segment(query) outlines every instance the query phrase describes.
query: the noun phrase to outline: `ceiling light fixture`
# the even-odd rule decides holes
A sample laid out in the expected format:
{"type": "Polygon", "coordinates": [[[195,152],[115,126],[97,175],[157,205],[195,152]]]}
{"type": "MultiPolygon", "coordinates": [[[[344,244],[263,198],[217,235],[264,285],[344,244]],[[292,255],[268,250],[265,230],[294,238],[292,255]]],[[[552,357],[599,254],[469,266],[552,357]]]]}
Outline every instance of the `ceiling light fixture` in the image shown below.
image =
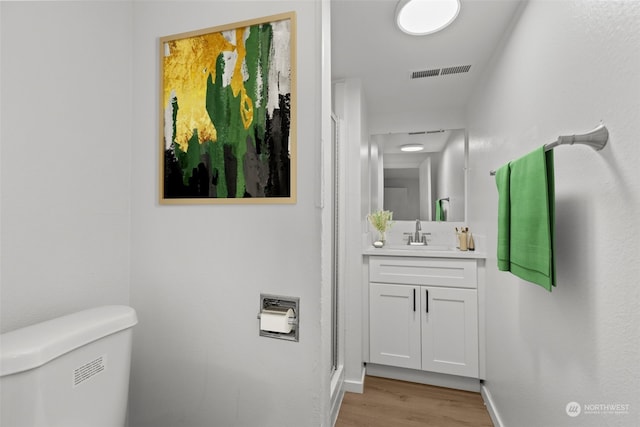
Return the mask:
{"type": "Polygon", "coordinates": [[[407,145],[402,145],[400,148],[401,151],[406,152],[413,152],[422,151],[424,148],[424,146],[419,144],[405,144],[407,145]]]}
{"type": "Polygon", "coordinates": [[[411,35],[425,35],[434,33],[443,29],[453,22],[457,16],[460,10],[460,0],[400,0],[396,8],[396,22],[399,28],[404,32],[411,35]]]}

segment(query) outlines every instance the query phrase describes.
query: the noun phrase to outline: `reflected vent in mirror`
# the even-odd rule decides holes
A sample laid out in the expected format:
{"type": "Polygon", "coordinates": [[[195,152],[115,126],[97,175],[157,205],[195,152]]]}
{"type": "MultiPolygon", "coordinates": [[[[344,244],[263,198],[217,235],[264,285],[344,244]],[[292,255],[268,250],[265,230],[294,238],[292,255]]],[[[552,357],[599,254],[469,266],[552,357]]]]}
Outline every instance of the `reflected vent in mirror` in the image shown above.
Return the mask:
{"type": "Polygon", "coordinates": [[[463,66],[458,66],[435,69],[414,71],[411,70],[410,79],[415,79],[447,75],[454,74],[466,73],[470,71],[471,65],[461,65],[463,66]]]}

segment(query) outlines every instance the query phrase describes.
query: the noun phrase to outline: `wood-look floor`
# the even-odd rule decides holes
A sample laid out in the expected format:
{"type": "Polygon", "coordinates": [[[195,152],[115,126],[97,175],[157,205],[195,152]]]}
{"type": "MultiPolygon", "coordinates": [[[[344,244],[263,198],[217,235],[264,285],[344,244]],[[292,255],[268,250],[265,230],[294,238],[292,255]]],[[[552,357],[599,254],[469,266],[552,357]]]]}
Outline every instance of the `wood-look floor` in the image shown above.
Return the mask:
{"type": "Polygon", "coordinates": [[[470,392],[401,381],[377,377],[367,376],[365,380],[364,393],[345,393],[337,421],[335,427],[451,427],[457,426],[494,427],[479,393],[470,392]]]}

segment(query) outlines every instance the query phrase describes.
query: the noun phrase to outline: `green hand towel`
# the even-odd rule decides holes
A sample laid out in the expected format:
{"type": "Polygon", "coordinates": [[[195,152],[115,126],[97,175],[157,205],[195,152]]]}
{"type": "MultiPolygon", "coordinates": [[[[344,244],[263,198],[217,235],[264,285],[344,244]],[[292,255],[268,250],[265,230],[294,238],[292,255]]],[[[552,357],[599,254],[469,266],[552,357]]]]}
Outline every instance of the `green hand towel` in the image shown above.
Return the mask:
{"type": "Polygon", "coordinates": [[[518,277],[541,286],[550,291],[555,284],[554,239],[555,220],[554,165],[552,150],[545,152],[544,147],[540,147],[520,159],[510,162],[507,169],[501,168],[496,175],[500,198],[499,211],[498,268],[503,271],[510,271],[518,277]],[[502,205],[507,203],[503,194],[506,185],[508,189],[508,207],[502,205]],[[508,243],[505,247],[505,232],[508,232],[508,243]],[[509,175],[508,184],[505,184],[505,175],[509,175]],[[508,221],[503,215],[508,214],[508,221]]]}
{"type": "Polygon", "coordinates": [[[501,271],[510,271],[510,186],[510,164],[508,163],[496,171],[496,182],[498,189],[498,194],[499,198],[498,205],[498,236],[497,257],[498,269],[501,271]]]}
{"type": "Polygon", "coordinates": [[[442,200],[440,199],[436,201],[436,205],[435,220],[438,221],[444,221],[444,213],[442,207],[442,200]]]}

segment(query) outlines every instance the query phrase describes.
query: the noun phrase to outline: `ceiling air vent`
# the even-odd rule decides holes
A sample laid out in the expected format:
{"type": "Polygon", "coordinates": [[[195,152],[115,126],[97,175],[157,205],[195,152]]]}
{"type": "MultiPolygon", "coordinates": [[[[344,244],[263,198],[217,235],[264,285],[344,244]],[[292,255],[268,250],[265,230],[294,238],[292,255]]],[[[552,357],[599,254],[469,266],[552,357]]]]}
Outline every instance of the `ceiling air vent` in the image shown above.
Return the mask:
{"type": "Polygon", "coordinates": [[[441,75],[443,75],[465,73],[469,72],[471,65],[466,65],[462,66],[459,66],[443,68],[441,72],[441,75]]]}
{"type": "Polygon", "coordinates": [[[415,79],[429,77],[438,76],[440,73],[440,69],[434,69],[430,70],[426,70],[416,71],[411,72],[411,79],[415,79]]]}
{"type": "Polygon", "coordinates": [[[460,66],[448,67],[440,69],[432,69],[428,70],[412,71],[410,77],[412,79],[416,79],[428,77],[443,76],[443,75],[465,73],[470,71],[471,65],[460,66]]]}

